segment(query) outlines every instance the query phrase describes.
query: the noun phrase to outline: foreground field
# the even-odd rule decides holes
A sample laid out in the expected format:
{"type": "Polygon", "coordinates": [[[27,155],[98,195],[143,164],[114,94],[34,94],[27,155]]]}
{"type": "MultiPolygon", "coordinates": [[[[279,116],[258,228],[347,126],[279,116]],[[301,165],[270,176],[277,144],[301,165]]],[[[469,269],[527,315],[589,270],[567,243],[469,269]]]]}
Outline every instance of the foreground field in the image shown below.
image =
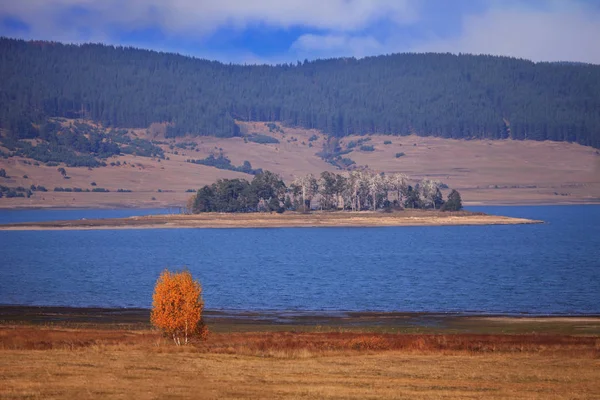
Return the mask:
{"type": "Polygon", "coordinates": [[[72,229],[121,229],[162,228],[242,228],[283,227],[370,227],[393,226],[440,226],[463,225],[505,225],[542,223],[542,221],[482,214],[465,211],[455,212],[448,212],[412,210],[390,213],[374,212],[316,212],[307,214],[291,212],[281,214],[273,213],[207,213],[192,215],[177,214],[173,215],[159,215],[123,218],[90,220],[75,220],[6,224],[0,226],[0,230],[49,230],[72,229]]]}
{"type": "Polygon", "coordinates": [[[0,397],[13,399],[30,398],[226,398],[357,398],[489,398],[493,399],[520,398],[590,399],[600,394],[600,340],[596,337],[579,337],[548,335],[408,335],[349,332],[299,333],[290,332],[212,333],[207,342],[185,347],[176,347],[155,332],[146,330],[76,329],[21,326],[2,326],[0,334],[0,397]]]}
{"type": "MultiPolygon", "coordinates": [[[[236,167],[249,160],[254,168],[261,168],[279,173],[288,184],[296,176],[311,173],[319,175],[322,171],[341,172],[316,155],[322,148],[325,138],[319,131],[283,127],[284,132],[271,132],[262,122],[240,123],[243,132],[264,134],[277,138],[280,143],[268,144],[253,143],[242,138],[187,137],[174,140],[162,145],[168,160],[128,155],[109,158],[107,162],[120,164],[101,168],[66,168],[70,180],[66,179],[57,171],[57,167],[38,166],[18,157],[0,160],[0,168],[4,168],[10,178],[0,178],[0,185],[29,187],[33,184],[46,186],[49,192],[35,192],[31,198],[1,198],[0,203],[1,208],[28,207],[147,207],[183,206],[190,195],[186,190],[199,188],[220,178],[239,178],[252,179],[251,175],[185,162],[190,159],[203,159],[210,154],[222,152],[236,167]],[[53,192],[54,187],[93,189],[92,182],[103,188],[110,189],[109,193],[53,192]],[[195,146],[183,149],[176,146],[191,143],[195,146]],[[132,191],[117,193],[118,188],[132,191]]],[[[374,147],[374,151],[362,151],[357,148],[345,156],[355,161],[357,167],[366,167],[379,172],[404,172],[416,180],[424,178],[439,180],[462,193],[464,204],[517,204],[600,203],[600,152],[592,148],[570,143],[503,140],[455,140],[430,137],[373,135],[367,143],[374,147]],[[398,152],[405,155],[397,158],[398,152]]],[[[150,136],[145,129],[133,130],[139,138],[167,140],[161,137],[150,136]]],[[[340,143],[345,150],[349,143],[366,137],[345,137],[340,143]]]]}

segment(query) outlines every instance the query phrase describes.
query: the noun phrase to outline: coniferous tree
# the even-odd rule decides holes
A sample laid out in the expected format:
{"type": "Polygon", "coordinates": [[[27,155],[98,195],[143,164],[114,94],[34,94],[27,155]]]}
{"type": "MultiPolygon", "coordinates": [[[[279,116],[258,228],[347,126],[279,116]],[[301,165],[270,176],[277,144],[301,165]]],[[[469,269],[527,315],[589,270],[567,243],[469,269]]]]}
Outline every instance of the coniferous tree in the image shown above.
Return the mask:
{"type": "MultiPolygon", "coordinates": [[[[172,54],[95,44],[67,45],[51,42],[32,42],[3,38],[0,42],[0,102],[0,126],[13,140],[52,137],[56,126],[47,125],[50,117],[81,118],[100,122],[109,127],[163,127],[167,138],[186,134],[228,137],[242,135],[235,120],[278,121],[288,125],[319,129],[332,137],[325,149],[330,155],[339,152],[335,138],[353,134],[381,133],[395,135],[419,134],[453,138],[517,139],[571,141],[600,148],[600,66],[588,64],[538,63],[507,57],[441,54],[397,54],[356,59],[351,58],[320,60],[293,65],[231,65],[172,54]]],[[[90,140],[90,151],[105,152],[116,150],[102,147],[106,141],[90,140]]],[[[83,142],[76,146],[89,146],[83,142]]]]}
{"type": "Polygon", "coordinates": [[[462,200],[459,192],[455,190],[453,190],[449,193],[447,201],[443,204],[442,208],[442,211],[460,211],[462,208],[462,200]]]}

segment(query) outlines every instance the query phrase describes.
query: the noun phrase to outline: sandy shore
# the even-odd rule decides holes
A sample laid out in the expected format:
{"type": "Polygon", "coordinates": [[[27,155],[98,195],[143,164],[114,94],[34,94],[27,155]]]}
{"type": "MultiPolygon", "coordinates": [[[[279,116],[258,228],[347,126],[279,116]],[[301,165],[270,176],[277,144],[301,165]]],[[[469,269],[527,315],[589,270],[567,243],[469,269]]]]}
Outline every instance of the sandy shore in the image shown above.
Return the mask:
{"type": "Polygon", "coordinates": [[[506,225],[543,223],[541,221],[490,215],[465,211],[453,212],[419,211],[415,210],[390,213],[372,212],[316,212],[308,214],[294,213],[277,214],[273,213],[254,213],[240,214],[210,213],[194,215],[164,215],[142,216],[114,219],[80,220],[19,223],[0,225],[0,230],[59,230],[68,229],[72,230],[103,229],[182,228],[264,228],[287,227],[381,227],[404,226],[444,226],[467,225],[506,225]]]}

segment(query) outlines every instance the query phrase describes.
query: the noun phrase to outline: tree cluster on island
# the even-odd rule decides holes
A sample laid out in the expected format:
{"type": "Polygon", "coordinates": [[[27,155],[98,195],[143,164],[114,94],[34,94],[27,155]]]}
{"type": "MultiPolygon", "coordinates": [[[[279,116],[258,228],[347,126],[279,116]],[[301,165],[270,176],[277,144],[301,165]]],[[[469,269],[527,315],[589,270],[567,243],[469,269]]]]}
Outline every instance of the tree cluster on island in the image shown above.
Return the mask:
{"type": "Polygon", "coordinates": [[[372,210],[389,210],[406,208],[413,209],[429,209],[447,211],[458,211],[462,209],[462,201],[458,191],[452,189],[445,201],[440,190],[447,186],[437,181],[425,179],[411,186],[408,176],[402,173],[388,174],[356,170],[344,175],[325,171],[318,177],[310,174],[296,178],[288,187],[279,175],[268,171],[255,175],[252,181],[241,179],[220,179],[211,185],[207,185],[198,190],[189,200],[186,208],[189,213],[217,212],[240,213],[268,211],[280,212],[291,211],[308,211],[315,208],[322,210],[349,210],[353,211],[372,210]]]}
{"type": "MultiPolygon", "coordinates": [[[[0,128],[13,140],[34,138],[44,133],[36,128],[54,117],[94,120],[108,127],[128,127],[147,128],[154,124],[163,124],[167,138],[186,134],[225,137],[242,136],[236,120],[284,123],[288,126],[319,130],[330,136],[340,137],[354,134],[429,135],[459,139],[518,139],[568,141],[600,148],[600,88],[600,65],[537,62],[507,57],[460,54],[396,54],[358,59],[350,57],[275,65],[235,65],[158,52],[96,44],[68,45],[53,42],[29,41],[0,38],[0,105],[0,128]]],[[[116,151],[114,147],[96,149],[100,155],[116,151]]],[[[92,162],[73,158],[72,165],[92,162]]]]}

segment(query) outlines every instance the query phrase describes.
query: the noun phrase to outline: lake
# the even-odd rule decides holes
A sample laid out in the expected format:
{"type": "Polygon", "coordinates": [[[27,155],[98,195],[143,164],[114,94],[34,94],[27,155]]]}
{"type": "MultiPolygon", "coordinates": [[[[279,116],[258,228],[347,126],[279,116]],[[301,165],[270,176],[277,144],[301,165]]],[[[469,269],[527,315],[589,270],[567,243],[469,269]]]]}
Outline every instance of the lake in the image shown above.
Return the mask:
{"type": "Polygon", "coordinates": [[[169,208],[139,209],[130,208],[128,209],[36,209],[4,210],[0,209],[0,224],[27,222],[40,222],[45,221],[68,220],[91,219],[114,218],[122,218],[135,216],[139,216],[163,214],[176,214],[180,213],[179,208],[169,208]]]}
{"type": "MultiPolygon", "coordinates": [[[[468,209],[494,214],[544,220],[548,223],[537,225],[355,228],[180,229],[105,230],[93,231],[0,231],[0,304],[117,307],[150,307],[154,283],[163,269],[187,267],[203,285],[206,308],[225,310],[320,311],[375,311],[563,315],[600,314],[600,205],[577,205],[573,206],[473,207],[468,209]]],[[[169,210],[133,210],[58,210],[0,211],[0,223],[58,219],[103,218],[173,212],[169,210]]]]}

